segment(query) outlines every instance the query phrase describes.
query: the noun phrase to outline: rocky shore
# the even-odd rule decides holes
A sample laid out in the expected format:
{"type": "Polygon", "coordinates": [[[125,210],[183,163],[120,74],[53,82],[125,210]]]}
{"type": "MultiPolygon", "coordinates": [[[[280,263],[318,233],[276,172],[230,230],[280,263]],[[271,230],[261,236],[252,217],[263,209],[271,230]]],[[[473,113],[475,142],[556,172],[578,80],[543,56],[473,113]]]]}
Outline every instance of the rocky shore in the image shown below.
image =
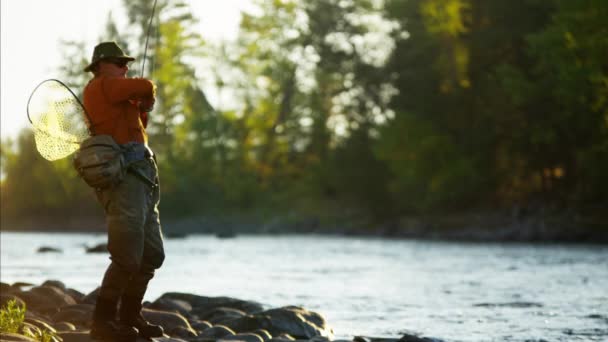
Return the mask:
{"type": "MultiPolygon", "coordinates": [[[[208,342],[284,342],[295,341],[324,342],[333,340],[334,334],[332,329],[321,314],[295,306],[267,309],[261,303],[226,297],[207,297],[185,293],[165,293],[154,301],[144,303],[143,316],[152,323],[162,325],[166,336],[152,340],[167,342],[175,341],[208,342]]],[[[1,330],[0,341],[90,342],[89,333],[94,305],[98,290],[85,294],[68,287],[60,281],[49,280],[40,285],[29,284],[20,282],[12,284],[0,283],[1,330]],[[17,313],[25,307],[25,316],[19,319],[17,313]],[[5,331],[11,324],[14,331],[5,331]],[[8,310],[12,306],[20,310],[8,310]]],[[[355,336],[348,340],[334,340],[338,342],[441,342],[439,339],[407,335],[391,338],[382,338],[355,336]]]]}

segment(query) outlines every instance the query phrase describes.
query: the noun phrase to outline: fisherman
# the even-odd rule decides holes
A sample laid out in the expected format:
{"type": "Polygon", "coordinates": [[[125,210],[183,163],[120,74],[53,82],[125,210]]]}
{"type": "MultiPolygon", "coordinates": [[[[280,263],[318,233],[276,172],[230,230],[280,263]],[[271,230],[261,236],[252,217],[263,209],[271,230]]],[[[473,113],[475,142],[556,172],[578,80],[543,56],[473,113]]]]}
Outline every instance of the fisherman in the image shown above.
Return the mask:
{"type": "Polygon", "coordinates": [[[95,46],[91,62],[84,70],[94,75],[84,89],[84,106],[89,116],[89,125],[96,135],[110,135],[125,151],[125,162],[129,170],[117,185],[96,191],[96,195],[105,212],[108,232],[108,246],[111,262],[104,275],[94,311],[90,335],[94,339],[114,341],[135,341],[138,335],[147,338],[164,336],[162,327],[148,323],[141,314],[142,301],[149,282],[163,262],[165,257],[158,207],[160,196],[158,184],[158,171],[154,156],[148,145],[146,130],[149,114],[155,103],[155,86],[151,81],[143,78],[127,78],[128,64],[135,59],[125,54],[115,42],[103,42],[95,46]]]}

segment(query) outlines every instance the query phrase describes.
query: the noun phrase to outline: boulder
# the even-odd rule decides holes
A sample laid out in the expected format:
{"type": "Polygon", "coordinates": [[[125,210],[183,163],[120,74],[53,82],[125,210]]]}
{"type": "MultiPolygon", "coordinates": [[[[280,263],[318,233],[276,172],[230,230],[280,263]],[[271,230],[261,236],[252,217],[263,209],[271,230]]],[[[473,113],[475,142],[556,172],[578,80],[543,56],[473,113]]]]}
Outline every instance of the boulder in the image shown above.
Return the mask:
{"type": "Polygon", "coordinates": [[[64,292],[66,292],[67,289],[65,284],[63,282],[56,280],[47,280],[40,286],[52,286],[64,292]]]}
{"type": "Polygon", "coordinates": [[[34,286],[34,284],[26,282],[17,282],[13,284],[12,285],[13,289],[18,290],[16,291],[21,291],[23,287],[30,287],[34,286]]]}
{"type": "Polygon", "coordinates": [[[151,309],[163,311],[175,312],[180,314],[186,317],[189,317],[192,310],[192,305],[186,301],[177,299],[159,298],[148,306],[147,307],[151,309]]]}
{"type": "Polygon", "coordinates": [[[65,293],[69,295],[77,302],[81,302],[82,300],[85,296],[86,295],[77,290],[71,288],[67,288],[65,291],[65,293]]]}
{"type": "Polygon", "coordinates": [[[245,316],[247,316],[245,312],[241,310],[227,307],[219,307],[209,310],[203,310],[197,309],[192,311],[192,314],[198,317],[199,319],[208,321],[213,324],[221,324],[228,321],[245,316]]]}
{"type": "Polygon", "coordinates": [[[163,294],[160,298],[169,299],[175,299],[185,301],[191,305],[193,309],[192,311],[202,312],[221,307],[231,308],[241,310],[247,313],[253,313],[263,311],[263,306],[256,302],[243,300],[227,297],[208,297],[185,293],[178,293],[172,292],[163,294]]]}
{"type": "Polygon", "coordinates": [[[234,335],[235,333],[234,331],[229,328],[225,326],[219,325],[206,329],[199,334],[199,337],[204,338],[220,339],[230,335],[234,335]]]}
{"type": "Polygon", "coordinates": [[[37,253],[62,253],[62,250],[58,248],[54,247],[46,246],[42,246],[37,249],[37,253]]]}
{"type": "Polygon", "coordinates": [[[254,331],[253,332],[253,333],[258,335],[259,336],[265,341],[272,339],[272,336],[267,330],[263,329],[258,329],[254,331]]]}
{"type": "Polygon", "coordinates": [[[281,334],[278,336],[274,337],[267,342],[282,342],[295,341],[295,339],[291,336],[288,334],[281,334]]]}
{"type": "Polygon", "coordinates": [[[76,330],[76,326],[72,323],[63,321],[62,322],[58,322],[54,324],[53,325],[57,331],[61,332],[74,331],[76,330]]]}
{"type": "Polygon", "coordinates": [[[82,304],[88,304],[95,305],[97,300],[98,294],[99,296],[100,287],[97,287],[97,288],[88,294],[81,298],[81,299],[79,302],[82,304]]]}
{"type": "Polygon", "coordinates": [[[108,247],[107,243],[101,243],[91,247],[86,247],[86,253],[109,253],[108,251],[108,247]]]}
{"type": "Polygon", "coordinates": [[[21,307],[25,306],[25,302],[20,298],[15,295],[11,294],[5,294],[4,292],[0,294],[0,308],[4,308],[7,304],[8,302],[12,300],[16,301],[17,305],[21,307]]]}
{"type": "Polygon", "coordinates": [[[218,342],[227,341],[234,341],[253,342],[264,342],[263,338],[256,334],[252,333],[240,333],[238,334],[225,336],[218,340],[218,342]]]}
{"type": "Polygon", "coordinates": [[[196,332],[194,331],[185,317],[175,312],[161,311],[144,308],[142,312],[143,317],[152,324],[161,325],[168,334],[178,328],[181,327],[191,332],[196,336],[196,332]]]}
{"type": "Polygon", "coordinates": [[[56,313],[52,317],[53,322],[69,322],[77,326],[88,327],[92,319],[93,309],[94,308],[92,305],[84,304],[78,304],[74,305],[68,306],[62,308],[56,313]]]}
{"type": "Polygon", "coordinates": [[[31,324],[37,327],[42,330],[46,330],[50,332],[55,333],[56,329],[48,322],[38,319],[29,318],[25,318],[24,322],[31,324]]]}
{"type": "Polygon", "coordinates": [[[15,289],[9,284],[2,282],[0,282],[0,295],[6,295],[12,293],[15,289]]]}
{"type": "Polygon", "coordinates": [[[200,332],[207,329],[212,327],[212,324],[206,321],[198,320],[192,320],[190,321],[189,321],[192,328],[194,330],[198,332],[200,332]]]}
{"type": "Polygon", "coordinates": [[[327,326],[325,319],[319,314],[300,307],[291,306],[281,308],[273,309],[250,315],[225,323],[225,325],[237,332],[246,332],[258,329],[263,329],[268,330],[274,337],[283,333],[289,334],[297,339],[310,339],[316,336],[322,336],[330,339],[333,338],[333,330],[327,326]]]}
{"type": "Polygon", "coordinates": [[[20,342],[37,342],[35,339],[27,337],[22,335],[11,333],[0,333],[0,341],[6,341],[15,342],[13,341],[20,342]]]}
{"type": "Polygon", "coordinates": [[[70,331],[66,332],[59,332],[58,335],[62,338],[63,342],[93,342],[95,341],[90,338],[88,331],[70,331]]]}
{"type": "Polygon", "coordinates": [[[186,328],[187,327],[179,326],[169,331],[166,331],[167,334],[173,337],[178,337],[188,339],[193,338],[198,336],[198,334],[195,330],[186,328]]]}
{"type": "MultiPolygon", "coordinates": [[[[58,334],[63,340],[63,342],[100,342],[90,338],[89,331],[72,331],[68,332],[61,332],[58,334]]],[[[187,342],[181,339],[176,339],[170,338],[163,337],[159,338],[153,338],[152,341],[165,342],[187,342]]],[[[150,340],[142,338],[137,338],[136,342],[149,342],[150,340]]]]}
{"type": "Polygon", "coordinates": [[[32,324],[27,322],[24,322],[21,326],[19,332],[27,336],[40,336],[41,334],[41,329],[35,325],[32,324]]]}
{"type": "Polygon", "coordinates": [[[19,297],[25,301],[28,308],[42,313],[55,311],[59,308],[69,305],[76,304],[76,301],[70,296],[54,286],[38,286],[26,291],[20,293],[19,297]]]}

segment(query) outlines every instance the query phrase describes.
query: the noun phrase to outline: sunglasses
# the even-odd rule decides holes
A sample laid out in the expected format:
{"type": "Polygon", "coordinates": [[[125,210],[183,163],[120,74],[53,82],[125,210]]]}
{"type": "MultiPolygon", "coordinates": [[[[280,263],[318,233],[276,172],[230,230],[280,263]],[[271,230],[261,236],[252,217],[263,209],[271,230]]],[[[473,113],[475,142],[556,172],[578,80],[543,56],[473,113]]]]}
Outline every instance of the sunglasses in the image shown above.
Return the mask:
{"type": "Polygon", "coordinates": [[[124,60],[118,60],[120,59],[113,60],[115,59],[110,59],[105,61],[108,63],[110,63],[120,68],[123,68],[127,66],[128,65],[128,61],[124,60]]]}

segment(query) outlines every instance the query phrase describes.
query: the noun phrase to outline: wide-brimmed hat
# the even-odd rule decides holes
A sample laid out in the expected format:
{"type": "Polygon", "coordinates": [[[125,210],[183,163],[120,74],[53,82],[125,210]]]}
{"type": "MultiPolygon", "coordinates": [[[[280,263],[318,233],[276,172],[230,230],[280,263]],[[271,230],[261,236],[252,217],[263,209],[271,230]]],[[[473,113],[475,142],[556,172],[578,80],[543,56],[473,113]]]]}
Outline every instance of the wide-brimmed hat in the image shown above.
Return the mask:
{"type": "Polygon", "coordinates": [[[99,61],[107,59],[111,59],[129,61],[134,61],[134,58],[125,54],[123,50],[119,47],[117,43],[112,41],[113,42],[103,42],[97,45],[94,49],[93,55],[90,64],[84,68],[85,73],[93,70],[92,69],[99,61]]]}

